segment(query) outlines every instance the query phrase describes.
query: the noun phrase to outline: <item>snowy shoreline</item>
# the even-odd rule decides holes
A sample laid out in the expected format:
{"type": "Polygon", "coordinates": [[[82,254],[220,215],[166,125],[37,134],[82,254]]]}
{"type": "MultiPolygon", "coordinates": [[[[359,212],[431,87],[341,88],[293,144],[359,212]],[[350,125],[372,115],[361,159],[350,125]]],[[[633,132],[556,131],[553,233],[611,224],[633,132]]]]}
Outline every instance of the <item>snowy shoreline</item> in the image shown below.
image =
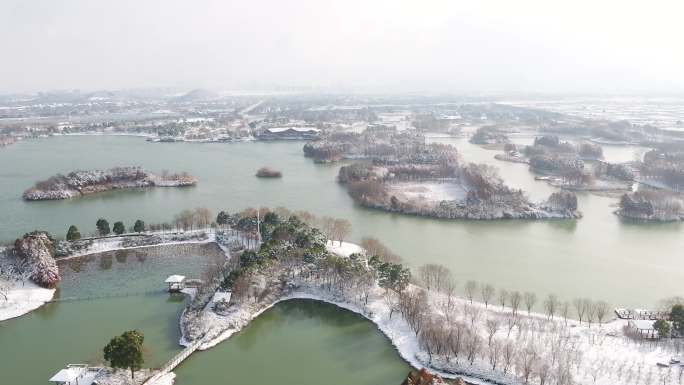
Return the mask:
{"type": "Polygon", "coordinates": [[[51,289],[43,288],[30,281],[16,281],[11,283],[11,287],[7,294],[7,300],[0,301],[0,322],[19,317],[39,308],[46,303],[52,300],[56,289],[51,289]]]}
{"type": "MultiPolygon", "coordinates": [[[[215,293],[211,301],[203,307],[199,324],[207,331],[200,337],[203,341],[198,350],[206,350],[228,339],[266,311],[281,302],[302,299],[324,302],[358,314],[369,320],[387,337],[402,359],[415,368],[422,368],[446,378],[461,378],[472,384],[520,385],[523,381],[513,373],[503,374],[500,369],[490,370],[484,353],[471,364],[462,356],[454,361],[435,354],[430,358],[415,332],[397,310],[392,315],[383,295],[383,290],[376,284],[370,291],[367,304],[343,291],[326,289],[320,282],[311,282],[298,276],[288,280],[287,288],[261,303],[244,303],[226,313],[218,314],[212,309],[216,301],[230,298],[230,293],[215,293]]],[[[631,340],[623,330],[627,323],[623,320],[614,320],[592,327],[570,319],[564,320],[557,314],[554,320],[541,313],[519,314],[519,323],[514,330],[512,342],[522,348],[531,341],[537,345],[538,354],[546,355],[553,345],[564,339],[572,341],[574,354],[579,354],[573,376],[581,382],[598,375],[597,385],[610,385],[621,382],[620,371],[630,378],[655,377],[665,372],[658,365],[675,355],[672,347],[665,344],[643,344],[631,340]]],[[[161,243],[129,247],[123,247],[121,243],[127,236],[97,239],[87,249],[63,259],[68,259],[108,251],[134,249],[181,244],[199,244],[216,243],[230,259],[230,254],[214,233],[202,229],[183,233],[165,233],[161,243]],[[172,241],[168,238],[180,234],[192,237],[202,234],[203,238],[184,241],[172,241]]],[[[0,308],[0,321],[26,314],[53,298],[54,290],[41,288],[34,284],[13,289],[14,301],[12,307],[0,308]]],[[[479,333],[483,333],[485,322],[497,318],[503,325],[514,311],[509,307],[481,303],[454,296],[455,308],[462,309],[461,320],[480,324],[479,333]],[[475,311],[480,314],[478,321],[470,321],[469,316],[475,311]]],[[[353,253],[364,252],[361,247],[352,243],[329,242],[326,246],[330,252],[346,257],[353,253]]],[[[428,290],[433,309],[438,309],[445,298],[444,294],[428,290]]],[[[188,345],[183,314],[179,321],[181,332],[180,345],[188,345]]],[[[163,379],[170,385],[175,375],[171,372],[163,379]]],[[[504,339],[505,331],[500,329],[494,335],[504,339]]],[[[160,236],[162,233],[148,233],[147,236],[160,236]]],[[[415,285],[410,289],[423,290],[415,285]]]]}
{"type": "MultiPolygon", "coordinates": [[[[383,296],[383,290],[377,285],[371,289],[367,305],[357,296],[327,288],[321,283],[293,276],[286,281],[286,288],[261,302],[244,302],[222,313],[213,311],[214,300],[209,302],[196,320],[200,327],[188,332],[203,341],[198,350],[206,350],[228,339],[266,311],[281,302],[300,299],[308,299],[328,303],[358,314],[369,320],[387,337],[402,359],[417,369],[425,368],[429,372],[445,378],[461,378],[472,384],[520,385],[526,382],[520,371],[522,355],[533,354],[539,361],[534,373],[545,365],[561,361],[575,383],[591,383],[602,385],[648,381],[659,378],[663,384],[675,384],[664,380],[667,374],[675,381],[677,371],[684,371],[684,366],[674,365],[663,369],[662,364],[677,354],[674,346],[667,344],[654,344],[633,339],[628,333],[627,321],[608,317],[603,324],[594,319],[594,325],[579,322],[556,313],[554,318],[542,313],[529,312],[491,303],[487,305],[461,297],[453,297],[455,313],[451,322],[466,324],[485,342],[471,363],[464,354],[456,358],[434,353],[430,355],[415,331],[397,310],[390,317],[390,309],[383,296]],[[507,373],[502,364],[493,370],[487,347],[487,329],[492,321],[500,325],[492,334],[495,340],[513,345],[513,357],[507,373]],[[515,320],[513,326],[505,327],[510,320],[515,320]]],[[[444,303],[447,295],[426,289],[433,315],[445,316],[441,307],[444,303]]],[[[344,245],[335,254],[344,255],[341,250],[354,252],[361,248],[344,245]]],[[[186,330],[181,317],[182,345],[188,345],[184,335],[186,330]]],[[[425,290],[411,284],[410,290],[425,290]]]]}
{"type": "Polygon", "coordinates": [[[93,240],[93,243],[84,250],[80,250],[63,257],[57,257],[56,261],[61,261],[68,260],[94,254],[113,251],[141,249],[154,247],[190,244],[197,244],[216,243],[216,238],[214,233],[206,230],[193,230],[195,231],[175,232],[148,232],[140,234],[122,234],[121,236],[97,238],[93,240]],[[122,242],[126,239],[143,236],[157,236],[161,237],[161,242],[145,245],[123,246],[122,242]],[[179,241],[164,239],[165,238],[177,236],[201,236],[206,235],[206,238],[179,241]]]}
{"type": "MultiPolygon", "coordinates": [[[[463,378],[468,384],[483,385],[497,384],[484,379],[472,377],[465,374],[446,372],[424,364],[417,357],[420,352],[417,339],[406,323],[404,328],[394,326],[392,322],[400,323],[399,315],[395,314],[392,320],[380,317],[374,317],[361,309],[356,305],[348,302],[338,301],[322,295],[304,291],[296,291],[281,298],[253,314],[247,323],[236,328],[226,330],[213,339],[202,344],[197,350],[205,351],[227,340],[232,336],[248,326],[251,321],[257,318],[266,311],[283,302],[297,300],[313,300],[333,305],[361,316],[372,323],[389,341],[403,360],[416,369],[424,368],[431,373],[448,379],[463,378]]],[[[185,346],[188,342],[181,338],[181,345],[185,346]]],[[[376,304],[369,302],[369,307],[376,304]]]]}
{"type": "MultiPolygon", "coordinates": [[[[408,324],[397,312],[390,318],[389,311],[380,294],[381,289],[377,285],[370,297],[365,310],[358,305],[351,302],[342,295],[300,282],[300,287],[253,310],[249,305],[245,313],[244,307],[226,317],[220,316],[210,310],[215,302],[214,298],[204,307],[203,316],[209,316],[203,321],[210,324],[208,333],[201,338],[206,341],[199,346],[198,350],[203,351],[216,346],[240,331],[265,312],[282,302],[293,300],[314,300],[334,305],[342,309],[358,314],[373,323],[381,333],[386,336],[401,358],[411,366],[418,369],[424,368],[434,374],[450,379],[461,378],[470,384],[481,385],[501,384],[510,385],[519,385],[517,381],[501,382],[494,378],[481,378],[466,370],[458,371],[448,371],[442,370],[432,365],[426,365],[420,357],[421,351],[417,337],[408,324]]],[[[338,243],[329,241],[326,246],[329,251],[341,256],[347,257],[354,253],[363,252],[362,248],[355,244],[346,242],[338,243]]],[[[186,338],[184,331],[183,316],[181,316],[180,322],[181,334],[179,344],[187,347],[190,343],[186,338]]]]}
{"type": "MultiPolygon", "coordinates": [[[[160,232],[146,233],[144,235],[161,237],[162,242],[153,244],[127,247],[122,246],[122,241],[134,235],[130,234],[114,237],[107,237],[95,239],[86,249],[75,252],[67,256],[55,258],[57,262],[83,257],[94,254],[113,251],[141,249],[154,247],[190,244],[203,244],[216,243],[225,253],[226,249],[217,243],[215,234],[202,230],[179,233],[164,233],[160,232]],[[168,241],[163,238],[181,235],[193,237],[203,235],[207,238],[179,241],[168,241]]],[[[56,290],[44,288],[29,280],[17,280],[9,283],[10,287],[7,293],[7,300],[0,300],[0,322],[25,315],[39,308],[53,299],[56,290]]]]}

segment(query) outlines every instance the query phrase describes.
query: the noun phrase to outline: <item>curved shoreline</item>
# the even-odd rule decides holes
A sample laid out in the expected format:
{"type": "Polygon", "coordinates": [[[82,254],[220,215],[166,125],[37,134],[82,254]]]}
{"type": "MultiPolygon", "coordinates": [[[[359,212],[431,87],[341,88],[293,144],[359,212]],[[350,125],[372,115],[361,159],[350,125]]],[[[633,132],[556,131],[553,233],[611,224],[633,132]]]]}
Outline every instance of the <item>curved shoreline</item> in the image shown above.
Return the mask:
{"type": "Polygon", "coordinates": [[[56,290],[52,289],[43,288],[30,281],[22,282],[13,282],[14,287],[8,291],[7,298],[0,307],[0,322],[20,317],[36,310],[52,300],[56,290]]]}
{"type": "MultiPolygon", "coordinates": [[[[444,371],[425,364],[415,356],[419,353],[414,349],[417,344],[415,336],[412,332],[404,335],[394,330],[389,326],[380,322],[351,303],[333,300],[320,295],[300,291],[291,293],[266,306],[253,314],[249,321],[238,328],[226,330],[211,340],[201,344],[198,350],[202,351],[210,349],[227,340],[235,334],[239,332],[262,314],[282,302],[300,300],[312,300],[333,305],[339,308],[356,314],[371,322],[388,340],[395,350],[404,361],[414,368],[419,369],[423,368],[432,374],[438,375],[444,378],[452,379],[461,378],[469,384],[478,385],[518,385],[518,382],[501,382],[491,379],[475,377],[465,372],[457,373],[444,371]]],[[[185,347],[188,343],[182,335],[179,343],[185,347]]],[[[396,314],[397,320],[400,315],[396,314]]]]}

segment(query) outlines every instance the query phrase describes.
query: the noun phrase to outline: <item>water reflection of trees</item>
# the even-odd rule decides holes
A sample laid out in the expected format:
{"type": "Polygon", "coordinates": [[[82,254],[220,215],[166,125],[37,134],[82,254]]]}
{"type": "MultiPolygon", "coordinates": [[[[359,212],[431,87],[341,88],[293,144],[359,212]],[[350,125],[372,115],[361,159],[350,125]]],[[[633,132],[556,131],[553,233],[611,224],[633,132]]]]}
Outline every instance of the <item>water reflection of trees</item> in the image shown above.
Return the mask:
{"type": "MultiPolygon", "coordinates": [[[[277,304],[260,315],[245,328],[235,340],[241,349],[251,349],[264,334],[279,328],[283,328],[289,323],[300,323],[307,322],[322,327],[335,329],[338,333],[346,330],[357,338],[361,329],[354,327],[366,324],[370,327],[371,322],[357,314],[332,304],[310,299],[292,299],[277,304]]],[[[338,343],[342,343],[348,336],[344,335],[338,343]]],[[[341,335],[335,335],[336,340],[341,335]]],[[[374,330],[369,327],[368,331],[374,330]]]]}
{"type": "Polygon", "coordinates": [[[99,262],[99,266],[100,270],[108,270],[111,268],[113,264],[113,260],[112,256],[107,254],[104,254],[100,256],[99,262]]]}
{"type": "MultiPolygon", "coordinates": [[[[110,292],[115,286],[118,294],[148,290],[163,290],[163,279],[170,274],[182,274],[192,278],[197,278],[201,277],[202,272],[217,261],[223,261],[226,257],[218,246],[209,244],[194,244],[190,245],[173,245],[111,251],[67,259],[58,260],[59,268],[63,278],[60,286],[68,296],[98,295],[110,292]],[[126,288],[120,287],[124,281],[126,288]]],[[[171,302],[181,302],[185,300],[182,296],[180,299],[170,298],[171,302]]]]}
{"type": "Polygon", "coordinates": [[[117,261],[118,262],[124,264],[122,263],[126,263],[129,253],[129,251],[127,250],[118,250],[114,252],[114,256],[117,261]]]}

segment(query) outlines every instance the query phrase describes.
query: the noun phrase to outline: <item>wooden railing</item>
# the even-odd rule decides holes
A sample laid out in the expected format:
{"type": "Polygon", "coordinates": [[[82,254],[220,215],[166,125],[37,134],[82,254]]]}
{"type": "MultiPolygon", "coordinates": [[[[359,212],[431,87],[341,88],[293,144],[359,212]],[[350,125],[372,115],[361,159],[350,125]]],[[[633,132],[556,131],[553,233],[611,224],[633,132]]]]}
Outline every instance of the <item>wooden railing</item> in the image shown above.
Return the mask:
{"type": "Polygon", "coordinates": [[[200,338],[177,354],[172,358],[154,375],[145,381],[142,385],[152,385],[163,376],[169,373],[183,361],[189,357],[192,353],[196,351],[203,342],[203,338],[200,338]]]}

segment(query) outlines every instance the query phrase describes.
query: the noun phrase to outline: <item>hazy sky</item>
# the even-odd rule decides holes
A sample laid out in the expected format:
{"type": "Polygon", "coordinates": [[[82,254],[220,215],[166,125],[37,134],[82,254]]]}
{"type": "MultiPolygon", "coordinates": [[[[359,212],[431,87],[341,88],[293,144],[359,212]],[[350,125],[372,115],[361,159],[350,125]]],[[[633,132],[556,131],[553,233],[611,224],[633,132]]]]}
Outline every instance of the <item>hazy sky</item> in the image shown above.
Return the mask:
{"type": "Polygon", "coordinates": [[[269,0],[204,0],[182,1],[160,0],[0,0],[0,92],[79,88],[83,90],[157,86],[206,87],[218,89],[265,88],[284,86],[451,92],[684,92],[684,1],[576,0],[569,1],[541,0],[464,1],[450,0],[381,1],[269,0]]]}

